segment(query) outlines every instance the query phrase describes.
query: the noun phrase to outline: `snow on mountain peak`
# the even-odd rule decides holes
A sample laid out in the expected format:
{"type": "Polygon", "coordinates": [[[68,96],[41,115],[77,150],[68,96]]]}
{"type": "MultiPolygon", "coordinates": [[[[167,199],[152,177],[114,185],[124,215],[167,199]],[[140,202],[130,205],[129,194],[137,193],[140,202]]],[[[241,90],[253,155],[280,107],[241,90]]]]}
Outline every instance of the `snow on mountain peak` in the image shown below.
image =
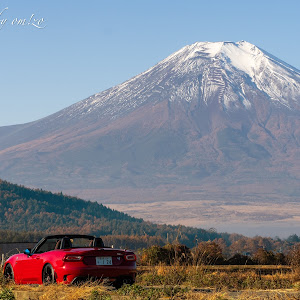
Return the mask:
{"type": "MultiPolygon", "coordinates": [[[[270,99],[275,102],[290,108],[295,104],[299,105],[300,91],[300,71],[283,62],[265,51],[250,43],[245,41],[238,42],[197,42],[184,48],[189,54],[184,59],[206,59],[214,70],[218,69],[219,81],[222,79],[224,87],[228,81],[228,73],[233,71],[232,67],[238,71],[243,73],[243,76],[249,77],[259,90],[268,95],[270,99]]],[[[224,103],[227,108],[228,102],[225,98],[224,103]]],[[[240,95],[245,99],[243,91],[240,95]]],[[[248,102],[246,108],[250,107],[248,102]]]]}
{"type": "Polygon", "coordinates": [[[238,69],[248,74],[252,78],[257,68],[261,62],[262,56],[263,58],[263,53],[255,46],[247,42],[242,41],[237,43],[226,43],[222,48],[222,54],[229,58],[232,65],[238,69]]]}
{"type": "Polygon", "coordinates": [[[245,41],[240,41],[236,43],[234,42],[197,42],[189,46],[187,46],[187,50],[191,52],[188,58],[194,58],[198,56],[210,58],[215,59],[220,59],[224,61],[230,62],[234,67],[246,73],[251,77],[253,76],[253,72],[259,65],[264,54],[259,48],[252,44],[245,41]]]}
{"type": "Polygon", "coordinates": [[[300,106],[300,72],[296,69],[283,62],[265,51],[246,41],[232,42],[227,41],[223,42],[198,42],[186,46],[175,52],[146,71],[116,86],[87,98],[56,114],[56,118],[67,114],[70,119],[80,118],[87,114],[92,115],[98,119],[115,119],[149,102],[154,104],[165,100],[172,102],[192,102],[197,103],[202,102],[208,105],[213,102],[217,101],[223,109],[230,111],[241,109],[251,110],[253,93],[266,98],[275,105],[284,106],[292,109],[300,106]]]}

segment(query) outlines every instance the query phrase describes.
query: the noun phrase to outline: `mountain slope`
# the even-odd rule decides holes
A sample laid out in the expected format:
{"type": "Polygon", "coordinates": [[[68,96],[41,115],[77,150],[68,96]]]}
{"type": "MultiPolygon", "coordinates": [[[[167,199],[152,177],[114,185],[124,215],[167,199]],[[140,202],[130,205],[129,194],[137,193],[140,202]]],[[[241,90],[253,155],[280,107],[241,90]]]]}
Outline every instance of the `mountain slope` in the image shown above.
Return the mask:
{"type": "Polygon", "coordinates": [[[117,86],[92,96],[46,118],[26,124],[0,128],[0,175],[12,181],[32,186],[38,186],[56,191],[62,190],[75,195],[108,203],[124,203],[181,200],[201,201],[205,199],[236,202],[243,201],[294,201],[300,194],[299,182],[300,166],[300,72],[261,49],[249,43],[242,41],[237,43],[221,42],[217,43],[201,42],[184,47],[145,72],[117,86]]]}

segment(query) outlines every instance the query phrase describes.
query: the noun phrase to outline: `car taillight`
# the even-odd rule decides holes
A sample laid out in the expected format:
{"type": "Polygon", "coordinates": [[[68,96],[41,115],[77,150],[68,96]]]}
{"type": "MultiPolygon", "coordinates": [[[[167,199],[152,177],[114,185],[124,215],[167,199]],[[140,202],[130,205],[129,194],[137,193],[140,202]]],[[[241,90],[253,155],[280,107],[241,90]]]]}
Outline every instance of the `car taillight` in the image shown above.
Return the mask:
{"type": "Polygon", "coordinates": [[[124,257],[126,261],[136,261],[136,255],[134,254],[128,254],[130,255],[125,255],[124,257]]]}
{"type": "Polygon", "coordinates": [[[64,257],[63,260],[64,261],[73,262],[77,261],[81,261],[83,258],[83,256],[75,255],[68,255],[64,257]]]}

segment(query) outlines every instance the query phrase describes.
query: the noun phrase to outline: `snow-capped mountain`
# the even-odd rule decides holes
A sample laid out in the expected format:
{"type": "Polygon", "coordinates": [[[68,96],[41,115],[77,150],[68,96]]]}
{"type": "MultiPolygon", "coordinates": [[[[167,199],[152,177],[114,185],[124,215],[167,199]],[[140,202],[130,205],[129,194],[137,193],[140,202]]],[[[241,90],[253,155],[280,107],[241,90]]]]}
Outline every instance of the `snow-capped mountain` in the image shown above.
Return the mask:
{"type": "MultiPolygon", "coordinates": [[[[182,48],[152,68],[124,83],[106,91],[95,95],[75,105],[70,109],[66,110],[69,117],[88,114],[94,111],[101,111],[101,116],[108,116],[115,118],[151,100],[153,104],[164,100],[166,96],[170,102],[178,100],[189,102],[198,102],[202,100],[207,106],[215,95],[224,108],[231,110],[242,106],[247,109],[251,108],[251,104],[247,98],[247,92],[253,88],[249,81],[254,84],[256,88],[267,95],[274,104],[284,105],[289,108],[299,107],[300,81],[300,71],[283,62],[248,42],[242,41],[237,43],[227,42],[201,42],[182,48]]],[[[62,111],[64,118],[66,111],[62,111]]]]}
{"type": "Polygon", "coordinates": [[[101,120],[108,122],[115,120],[148,103],[155,105],[160,102],[166,101],[171,102],[184,102],[192,104],[204,104],[208,106],[213,102],[218,101],[223,110],[234,111],[238,109],[251,110],[253,104],[250,100],[254,91],[260,94],[278,107],[283,106],[289,109],[299,109],[300,96],[300,71],[274,57],[265,51],[245,41],[235,42],[199,42],[185,47],[174,53],[145,72],[121,84],[83,100],[51,116],[29,124],[40,127],[59,128],[61,124],[70,124],[86,119],[97,121],[101,120]]]}
{"type": "Polygon", "coordinates": [[[154,190],[160,202],[176,198],[182,200],[190,197],[216,199],[240,199],[240,190],[247,199],[257,200],[266,197],[288,199],[299,196],[300,144],[300,71],[248,42],[239,42],[199,42],[184,47],[146,71],[121,84],[92,96],[43,119],[26,124],[0,128],[0,177],[19,183],[55,190],[64,190],[87,198],[100,199],[106,203],[137,201],[143,192],[143,201],[151,201],[154,190]],[[184,192],[171,192],[184,186],[184,192]],[[151,189],[152,193],[144,194],[145,190],[151,189]],[[198,191],[195,196],[190,190],[198,191]]]}

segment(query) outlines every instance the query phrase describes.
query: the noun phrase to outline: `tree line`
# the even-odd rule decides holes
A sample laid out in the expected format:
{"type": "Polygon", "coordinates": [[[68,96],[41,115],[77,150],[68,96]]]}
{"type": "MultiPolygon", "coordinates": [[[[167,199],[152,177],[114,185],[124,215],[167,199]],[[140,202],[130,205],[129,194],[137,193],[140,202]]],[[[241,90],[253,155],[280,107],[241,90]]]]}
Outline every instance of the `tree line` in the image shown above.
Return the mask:
{"type": "Polygon", "coordinates": [[[223,253],[221,245],[216,241],[207,241],[205,242],[201,242],[191,249],[184,245],[177,242],[173,243],[169,243],[163,246],[154,245],[141,251],[140,260],[140,264],[152,266],[157,265],[197,265],[195,266],[204,265],[290,265],[294,267],[300,267],[300,243],[298,243],[292,248],[285,253],[259,248],[252,254],[243,254],[239,252],[227,256],[223,253]]]}

